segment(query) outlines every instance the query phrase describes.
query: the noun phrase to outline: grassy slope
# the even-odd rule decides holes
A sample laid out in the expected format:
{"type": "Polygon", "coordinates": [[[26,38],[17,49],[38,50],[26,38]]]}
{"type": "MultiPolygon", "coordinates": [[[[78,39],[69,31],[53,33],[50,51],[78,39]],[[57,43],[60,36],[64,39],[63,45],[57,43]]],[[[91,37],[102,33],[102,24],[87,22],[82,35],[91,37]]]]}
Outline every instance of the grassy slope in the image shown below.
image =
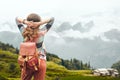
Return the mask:
{"type": "Polygon", "coordinates": [[[119,78],[110,77],[106,77],[94,76],[92,75],[90,70],[70,70],[69,73],[70,74],[64,77],[61,77],[60,80],[119,80],[119,78]]]}
{"type": "Polygon", "coordinates": [[[20,73],[19,71],[19,67],[17,63],[17,55],[12,53],[8,51],[4,51],[0,50],[0,75],[7,77],[18,77],[20,73]]]}
{"type": "MultiPolygon", "coordinates": [[[[55,63],[50,61],[51,62],[47,62],[47,69],[46,76],[46,80],[60,80],[58,79],[63,80],[119,80],[119,78],[107,77],[100,77],[94,76],[92,75],[90,70],[68,70],[64,67],[55,63]]],[[[1,80],[7,80],[6,78],[10,77],[19,77],[17,78],[9,78],[9,80],[20,80],[19,76],[20,77],[19,65],[17,63],[17,55],[12,53],[8,51],[4,51],[0,50],[0,77],[3,79],[0,79],[1,80]],[[11,68],[11,66],[13,67],[15,68],[11,68]],[[2,77],[7,77],[5,78],[2,77]]]]}

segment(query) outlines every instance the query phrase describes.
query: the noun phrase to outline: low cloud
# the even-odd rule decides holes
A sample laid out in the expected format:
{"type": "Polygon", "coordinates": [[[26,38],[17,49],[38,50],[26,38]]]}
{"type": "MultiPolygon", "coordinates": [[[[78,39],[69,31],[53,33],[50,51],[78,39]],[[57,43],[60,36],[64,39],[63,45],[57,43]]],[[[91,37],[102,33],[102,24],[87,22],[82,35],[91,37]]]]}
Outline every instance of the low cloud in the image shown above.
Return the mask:
{"type": "Polygon", "coordinates": [[[111,40],[111,41],[120,42],[120,31],[116,29],[113,29],[109,31],[104,33],[104,34],[106,37],[107,38],[111,40]]]}

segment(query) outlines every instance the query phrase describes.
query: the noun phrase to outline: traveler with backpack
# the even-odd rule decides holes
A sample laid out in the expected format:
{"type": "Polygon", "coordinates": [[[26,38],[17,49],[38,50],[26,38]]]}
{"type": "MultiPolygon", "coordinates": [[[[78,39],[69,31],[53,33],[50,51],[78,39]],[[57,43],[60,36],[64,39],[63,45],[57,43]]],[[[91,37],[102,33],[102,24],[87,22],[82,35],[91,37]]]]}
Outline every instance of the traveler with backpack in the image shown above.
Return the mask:
{"type": "Polygon", "coordinates": [[[45,79],[46,65],[46,52],[43,41],[44,41],[44,37],[45,35],[51,27],[53,25],[54,19],[53,17],[48,19],[44,19],[42,20],[40,16],[37,14],[33,13],[29,15],[28,15],[27,19],[18,18],[18,16],[16,19],[16,23],[22,35],[24,40],[23,41],[20,45],[20,49],[18,58],[18,62],[21,68],[21,80],[31,80],[32,77],[34,77],[34,80],[43,80],[45,79]],[[44,25],[44,26],[41,25],[45,24],[44,25]]]}

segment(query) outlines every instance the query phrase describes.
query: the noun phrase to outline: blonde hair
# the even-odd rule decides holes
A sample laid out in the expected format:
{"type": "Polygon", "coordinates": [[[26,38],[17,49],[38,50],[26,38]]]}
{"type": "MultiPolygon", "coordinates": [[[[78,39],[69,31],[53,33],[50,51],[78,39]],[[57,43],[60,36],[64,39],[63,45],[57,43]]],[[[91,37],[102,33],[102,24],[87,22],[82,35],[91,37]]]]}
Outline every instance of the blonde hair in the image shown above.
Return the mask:
{"type": "MultiPolygon", "coordinates": [[[[34,28],[27,26],[23,32],[22,34],[24,38],[25,43],[27,41],[34,41],[34,38],[38,37],[39,26],[35,28],[34,28]]],[[[33,13],[29,15],[28,14],[27,21],[40,22],[41,20],[40,16],[34,13],[33,13]]]]}

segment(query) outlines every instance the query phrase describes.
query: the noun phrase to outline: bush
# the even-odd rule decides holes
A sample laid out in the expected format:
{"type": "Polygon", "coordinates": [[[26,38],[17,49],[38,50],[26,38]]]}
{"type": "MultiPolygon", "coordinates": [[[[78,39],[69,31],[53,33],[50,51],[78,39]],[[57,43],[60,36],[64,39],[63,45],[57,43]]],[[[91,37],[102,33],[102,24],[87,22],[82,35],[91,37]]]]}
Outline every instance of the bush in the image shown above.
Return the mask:
{"type": "Polygon", "coordinates": [[[0,75],[0,80],[9,80],[5,77],[0,75]]]}

